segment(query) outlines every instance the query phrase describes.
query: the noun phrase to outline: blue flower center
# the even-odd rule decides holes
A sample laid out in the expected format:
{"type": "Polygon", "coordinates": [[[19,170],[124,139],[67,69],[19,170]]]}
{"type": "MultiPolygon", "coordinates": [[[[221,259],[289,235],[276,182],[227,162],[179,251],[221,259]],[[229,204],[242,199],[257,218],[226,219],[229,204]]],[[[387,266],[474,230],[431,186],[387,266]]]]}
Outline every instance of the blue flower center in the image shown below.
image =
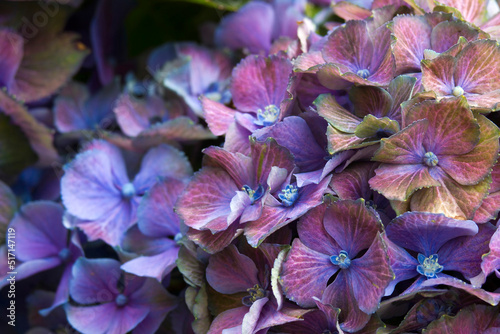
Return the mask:
{"type": "Polygon", "coordinates": [[[444,268],[443,266],[438,263],[438,254],[434,254],[428,257],[426,257],[422,254],[418,253],[418,260],[420,264],[416,267],[417,272],[427,277],[428,278],[437,278],[436,274],[442,272],[444,268]]]}
{"type": "Polygon", "coordinates": [[[360,77],[364,79],[367,79],[370,75],[370,71],[367,69],[361,69],[359,70],[358,70],[356,74],[360,77]]]}
{"type": "Polygon", "coordinates": [[[437,156],[432,152],[427,152],[424,154],[423,161],[425,164],[426,165],[430,167],[433,167],[437,165],[439,161],[437,156]]]}
{"type": "Polygon", "coordinates": [[[135,187],[131,182],[124,184],[121,191],[122,192],[122,196],[126,198],[130,198],[134,196],[135,196],[136,192],[135,187]]]}
{"type": "Polygon", "coordinates": [[[128,298],[124,295],[123,294],[119,294],[115,299],[115,302],[117,306],[123,306],[128,302],[128,298]]]}
{"type": "Polygon", "coordinates": [[[63,248],[58,254],[59,258],[64,262],[68,261],[70,257],[71,253],[69,249],[67,248],[63,248]]]}
{"type": "Polygon", "coordinates": [[[254,287],[247,289],[248,295],[242,298],[242,304],[249,307],[256,301],[263,298],[267,297],[269,294],[269,292],[262,288],[261,288],[259,284],[256,284],[254,287]]]}
{"type": "Polygon", "coordinates": [[[293,205],[296,200],[299,198],[298,189],[295,185],[287,185],[281,192],[278,196],[284,206],[288,207],[293,205]]]}
{"type": "Polygon", "coordinates": [[[174,241],[178,242],[177,243],[181,240],[183,236],[181,232],[177,233],[174,237],[174,241]]]}
{"type": "Polygon", "coordinates": [[[280,111],[276,105],[273,104],[271,105],[266,106],[264,110],[260,109],[257,110],[257,118],[258,118],[254,123],[258,125],[264,126],[268,126],[272,125],[276,123],[278,119],[280,111]]]}
{"type": "Polygon", "coordinates": [[[253,190],[250,186],[246,185],[245,184],[242,188],[242,190],[246,192],[249,197],[251,201],[251,204],[253,204],[258,200],[264,195],[264,190],[263,186],[259,184],[255,190],[253,190]]]}
{"type": "Polygon", "coordinates": [[[453,88],[452,93],[455,97],[462,96],[464,93],[464,89],[462,87],[458,86],[457,86],[453,88]]]}
{"type": "Polygon", "coordinates": [[[333,264],[338,266],[342,269],[346,269],[350,266],[351,262],[347,252],[343,250],[342,249],[336,257],[336,255],[332,255],[330,258],[330,260],[333,264]]]}

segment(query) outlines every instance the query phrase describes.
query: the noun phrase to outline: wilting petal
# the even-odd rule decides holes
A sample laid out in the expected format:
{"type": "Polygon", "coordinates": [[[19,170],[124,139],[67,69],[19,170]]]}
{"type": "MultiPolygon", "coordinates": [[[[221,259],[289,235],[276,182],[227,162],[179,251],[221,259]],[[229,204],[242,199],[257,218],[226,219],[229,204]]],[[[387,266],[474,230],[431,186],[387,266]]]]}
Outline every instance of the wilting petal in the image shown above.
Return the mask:
{"type": "Polygon", "coordinates": [[[449,218],[442,214],[436,214],[417,212],[407,212],[402,215],[394,219],[386,228],[387,237],[396,244],[407,249],[409,249],[427,256],[437,253],[440,248],[447,242],[458,237],[475,235],[478,231],[478,227],[473,221],[467,220],[457,220],[449,218]]]}
{"type": "Polygon", "coordinates": [[[84,59],[88,55],[89,51],[83,44],[77,41],[78,36],[72,33],[57,34],[45,32],[40,32],[33,40],[25,44],[24,56],[15,78],[15,84],[8,91],[19,99],[28,102],[36,101],[49,96],[62,86],[76,73],[84,59]]]}
{"type": "Polygon", "coordinates": [[[305,246],[299,239],[295,239],[291,249],[284,264],[280,278],[283,286],[285,295],[291,300],[303,307],[313,307],[315,303],[312,297],[318,297],[322,296],[330,277],[334,275],[338,268],[330,262],[330,255],[317,252],[305,246]]]}

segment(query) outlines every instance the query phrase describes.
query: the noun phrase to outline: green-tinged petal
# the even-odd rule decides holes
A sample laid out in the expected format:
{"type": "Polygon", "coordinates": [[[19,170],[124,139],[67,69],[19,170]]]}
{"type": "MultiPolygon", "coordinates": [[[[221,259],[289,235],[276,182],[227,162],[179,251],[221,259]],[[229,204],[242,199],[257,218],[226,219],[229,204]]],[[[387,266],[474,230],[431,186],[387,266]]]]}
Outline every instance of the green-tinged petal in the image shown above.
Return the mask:
{"type": "Polygon", "coordinates": [[[385,90],[381,88],[372,86],[360,86],[358,87],[353,87],[349,93],[349,97],[353,104],[355,113],[359,117],[363,117],[370,114],[379,117],[387,116],[393,105],[393,100],[390,94],[385,90]]]}
{"type": "Polygon", "coordinates": [[[425,189],[421,189],[412,196],[410,206],[412,211],[424,211],[434,213],[442,213],[451,218],[458,219],[472,219],[475,211],[481,204],[483,199],[487,196],[490,183],[491,183],[491,176],[488,176],[475,185],[465,186],[459,184],[442,171],[437,173],[443,186],[437,187],[433,187],[425,189]]]}
{"type": "Polygon", "coordinates": [[[490,171],[498,157],[499,147],[499,131],[498,127],[483,115],[478,115],[477,119],[480,129],[479,143],[473,150],[468,153],[461,155],[457,155],[439,156],[439,166],[458,183],[464,185],[474,185],[481,181],[490,171]]]}
{"type": "Polygon", "coordinates": [[[333,155],[338,152],[347,150],[352,148],[364,142],[364,138],[360,138],[355,135],[350,133],[346,133],[339,131],[335,128],[333,126],[329,125],[327,129],[327,133],[326,133],[328,140],[328,149],[329,153],[333,155]]]}
{"type": "Polygon", "coordinates": [[[421,164],[419,165],[397,165],[383,164],[376,170],[376,174],[369,182],[370,186],[375,190],[381,193],[388,199],[393,200],[405,201],[417,190],[424,188],[432,187],[432,189],[440,186],[440,183],[429,174],[429,168],[421,164]]]}
{"type": "Polygon", "coordinates": [[[327,122],[340,131],[349,133],[353,133],[361,121],[361,119],[354,115],[338,104],[333,96],[329,94],[322,94],[314,101],[314,105],[316,106],[318,114],[324,118],[327,122]]]}
{"type": "Polygon", "coordinates": [[[422,85],[425,91],[434,91],[439,96],[451,96],[453,88],[455,87],[454,83],[453,74],[455,67],[456,60],[454,57],[447,55],[442,55],[430,60],[421,60],[422,80],[422,85]]]}
{"type": "Polygon", "coordinates": [[[354,133],[357,137],[364,138],[373,138],[378,139],[382,137],[388,137],[394,134],[399,131],[399,125],[397,121],[392,120],[388,117],[378,118],[369,114],[364,117],[363,121],[359,124],[354,133]]]}

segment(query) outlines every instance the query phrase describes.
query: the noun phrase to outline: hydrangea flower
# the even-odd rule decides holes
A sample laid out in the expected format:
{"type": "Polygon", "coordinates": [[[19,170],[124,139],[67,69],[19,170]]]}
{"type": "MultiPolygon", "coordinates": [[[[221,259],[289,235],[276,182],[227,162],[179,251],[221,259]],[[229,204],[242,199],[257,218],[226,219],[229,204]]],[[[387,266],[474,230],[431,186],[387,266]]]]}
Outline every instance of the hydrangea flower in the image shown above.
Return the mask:
{"type": "Polygon", "coordinates": [[[148,278],[142,278],[126,274],[122,276],[119,262],[111,259],[93,259],[79,258],[72,269],[72,278],[70,282],[70,295],[73,301],[67,304],[65,308],[69,323],[80,332],[101,334],[126,333],[133,330],[134,333],[155,333],[168,312],[175,308],[177,302],[175,297],[168,292],[155,280],[148,278]]]}
{"type": "Polygon", "coordinates": [[[490,40],[481,40],[469,42],[463,40],[457,48],[451,52],[440,55],[432,59],[422,61],[422,85],[425,90],[434,92],[438,99],[461,96],[465,96],[470,106],[474,108],[497,111],[500,98],[500,72],[496,67],[500,62],[500,47],[496,41],[490,40]]]}
{"type": "Polygon", "coordinates": [[[82,130],[92,130],[96,128],[105,128],[113,123],[114,117],[112,110],[120,89],[119,83],[116,81],[111,83],[92,96],[86,86],[82,84],[74,82],[69,83],[61,92],[54,102],[54,122],[57,128],[61,132],[68,132],[82,130]]]}
{"type": "Polygon", "coordinates": [[[231,89],[233,103],[237,110],[229,108],[220,103],[213,101],[206,97],[201,98],[206,121],[211,131],[216,135],[226,134],[225,148],[231,151],[249,153],[248,136],[258,129],[274,125],[289,114],[293,105],[293,87],[294,80],[292,74],[292,65],[288,59],[276,56],[265,57],[261,56],[248,56],[239,63],[233,70],[231,89]]]}
{"type": "Polygon", "coordinates": [[[415,105],[407,110],[403,122],[407,127],[387,139],[382,139],[380,148],[372,159],[382,163],[369,183],[372,188],[391,200],[406,201],[411,197],[409,203],[411,210],[441,213],[453,218],[471,218],[487,193],[491,181],[489,173],[498,155],[498,128],[484,117],[480,115],[475,119],[467,104],[464,97],[440,101],[425,101],[415,105]]]}
{"type": "Polygon", "coordinates": [[[375,312],[387,286],[393,280],[393,274],[389,264],[386,248],[381,236],[383,228],[379,218],[374,210],[366,206],[364,200],[343,200],[328,205],[323,204],[311,210],[298,224],[299,239],[295,239],[284,263],[280,278],[287,297],[303,307],[315,307],[314,297],[321,298],[321,302],[341,309],[340,326],[343,330],[355,331],[364,327],[370,318],[370,314],[375,312]],[[335,275],[332,283],[328,282],[335,275]]]}
{"type": "Polygon", "coordinates": [[[91,240],[101,239],[113,246],[118,246],[123,234],[136,220],[136,213],[140,199],[148,189],[156,183],[159,177],[172,177],[180,179],[188,177],[192,172],[190,164],[182,153],[172,147],[164,145],[149,150],[143,158],[140,171],[131,182],[128,177],[124,160],[118,148],[113,145],[101,140],[97,140],[90,143],[74,160],[65,166],[65,173],[61,181],[62,200],[69,213],[84,221],[78,224],[91,240]]]}
{"type": "Polygon", "coordinates": [[[467,279],[475,278],[481,271],[481,256],[488,251],[485,242],[490,239],[494,231],[493,226],[484,224],[479,227],[471,220],[457,220],[447,217],[442,214],[437,214],[418,212],[407,212],[392,221],[386,228],[387,237],[389,241],[389,256],[391,260],[391,266],[396,276],[395,280],[388,287],[386,294],[391,294],[396,284],[402,281],[418,276],[411,286],[405,290],[405,294],[421,289],[422,283],[428,279],[449,276],[442,271],[458,271],[467,279]]]}
{"type": "Polygon", "coordinates": [[[368,25],[367,21],[357,20],[351,20],[333,31],[324,45],[322,51],[322,56],[327,63],[320,67],[318,73],[318,79],[325,86],[331,89],[342,89],[346,86],[345,81],[361,85],[382,86],[387,86],[391,80],[395,77],[395,61],[390,46],[391,41],[390,34],[390,30],[384,26],[379,27],[375,29],[368,25]]]}
{"type": "MultiPolygon", "coordinates": [[[[205,156],[205,166],[192,178],[185,191],[180,197],[176,206],[176,211],[190,229],[188,233],[189,238],[201,246],[204,250],[213,253],[221,250],[229,244],[234,238],[245,230],[245,234],[250,233],[249,228],[241,224],[256,220],[262,215],[263,205],[269,193],[274,193],[283,183],[294,168],[293,159],[288,150],[280,146],[272,139],[262,143],[251,141],[251,156],[245,156],[239,153],[232,153],[220,148],[210,147],[204,150],[205,156]]],[[[259,227],[253,225],[252,229],[259,227]]]]}

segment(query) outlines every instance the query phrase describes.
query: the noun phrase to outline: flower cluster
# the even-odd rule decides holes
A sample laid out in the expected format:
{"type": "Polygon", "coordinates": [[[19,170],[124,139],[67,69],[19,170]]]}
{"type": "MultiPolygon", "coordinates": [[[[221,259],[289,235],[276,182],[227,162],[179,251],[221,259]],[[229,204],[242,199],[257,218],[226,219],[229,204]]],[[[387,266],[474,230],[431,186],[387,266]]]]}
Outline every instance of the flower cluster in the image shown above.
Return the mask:
{"type": "MultiPolygon", "coordinates": [[[[2,295],[10,288],[15,273],[17,315],[11,319],[20,333],[146,334],[151,333],[199,334],[330,333],[495,333],[500,331],[500,161],[500,8],[494,0],[404,0],[343,1],[301,0],[207,1],[206,5],[230,11],[216,22],[203,24],[201,43],[161,37],[160,31],[150,32],[156,44],[142,37],[131,42],[145,46],[136,54],[124,43],[143,28],[155,9],[127,0],[79,1],[8,1],[0,12],[0,287],[2,295]]],[[[188,8],[205,11],[195,17],[206,17],[214,8],[189,3],[188,8]]]]}

